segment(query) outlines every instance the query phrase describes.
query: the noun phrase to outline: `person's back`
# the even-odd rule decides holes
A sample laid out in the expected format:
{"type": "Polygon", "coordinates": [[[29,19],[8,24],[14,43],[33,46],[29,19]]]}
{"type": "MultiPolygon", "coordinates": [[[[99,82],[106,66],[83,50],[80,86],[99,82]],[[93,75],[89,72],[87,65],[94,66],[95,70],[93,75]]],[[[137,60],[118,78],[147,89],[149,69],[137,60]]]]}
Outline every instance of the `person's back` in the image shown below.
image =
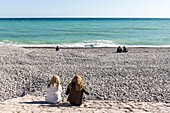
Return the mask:
{"type": "Polygon", "coordinates": [[[122,52],[122,48],[120,46],[118,47],[116,52],[122,52]]]}
{"type": "Polygon", "coordinates": [[[124,46],[123,45],[123,50],[121,51],[125,52],[128,52],[127,48],[124,46]]]}
{"type": "Polygon", "coordinates": [[[82,85],[82,79],[79,77],[81,76],[76,75],[73,79],[72,81],[68,86],[66,91],[66,95],[70,94],[69,95],[67,101],[69,101],[71,105],[78,106],[80,106],[82,104],[83,100],[83,93],[88,94],[89,94],[83,87],[83,86],[77,86],[78,84],[77,85],[76,81],[80,83],[79,85],[81,84],[82,85]],[[81,79],[80,81],[76,80],[77,79],[81,79]]]}
{"type": "Polygon", "coordinates": [[[57,103],[61,101],[62,99],[61,95],[62,89],[60,84],[60,80],[58,76],[53,76],[50,82],[47,87],[46,91],[46,95],[45,100],[50,103],[57,103]]]}
{"type": "Polygon", "coordinates": [[[53,87],[52,85],[49,87],[47,87],[46,92],[46,101],[50,103],[56,103],[61,101],[62,100],[61,95],[61,91],[57,89],[59,88],[55,87],[53,87]]]}

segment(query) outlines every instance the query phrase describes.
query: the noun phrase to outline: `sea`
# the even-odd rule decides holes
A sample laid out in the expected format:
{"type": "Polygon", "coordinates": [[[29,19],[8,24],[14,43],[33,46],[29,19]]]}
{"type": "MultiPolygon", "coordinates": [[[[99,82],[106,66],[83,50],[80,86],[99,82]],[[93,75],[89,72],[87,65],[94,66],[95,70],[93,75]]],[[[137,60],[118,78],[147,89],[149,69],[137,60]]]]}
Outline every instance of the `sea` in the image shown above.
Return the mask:
{"type": "Polygon", "coordinates": [[[7,45],[24,46],[53,47],[57,46],[66,47],[111,47],[124,46],[122,45],[129,46],[140,46],[138,47],[145,46],[166,46],[164,47],[170,46],[170,18],[0,18],[0,45],[7,45]]]}

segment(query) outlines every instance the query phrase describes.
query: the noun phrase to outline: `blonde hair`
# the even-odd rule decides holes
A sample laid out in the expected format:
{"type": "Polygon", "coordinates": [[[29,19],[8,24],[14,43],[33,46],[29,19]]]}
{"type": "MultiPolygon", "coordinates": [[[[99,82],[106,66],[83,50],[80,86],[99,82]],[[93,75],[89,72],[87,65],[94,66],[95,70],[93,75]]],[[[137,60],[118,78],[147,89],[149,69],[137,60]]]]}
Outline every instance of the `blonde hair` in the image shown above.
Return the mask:
{"type": "Polygon", "coordinates": [[[57,86],[57,89],[59,87],[60,83],[60,77],[56,75],[54,75],[51,79],[50,83],[46,86],[49,87],[50,87],[50,85],[54,86],[52,87],[57,86]]]}
{"type": "Polygon", "coordinates": [[[76,87],[77,92],[78,91],[81,91],[83,88],[83,80],[80,74],[79,73],[72,79],[71,84],[75,83],[76,87]]]}

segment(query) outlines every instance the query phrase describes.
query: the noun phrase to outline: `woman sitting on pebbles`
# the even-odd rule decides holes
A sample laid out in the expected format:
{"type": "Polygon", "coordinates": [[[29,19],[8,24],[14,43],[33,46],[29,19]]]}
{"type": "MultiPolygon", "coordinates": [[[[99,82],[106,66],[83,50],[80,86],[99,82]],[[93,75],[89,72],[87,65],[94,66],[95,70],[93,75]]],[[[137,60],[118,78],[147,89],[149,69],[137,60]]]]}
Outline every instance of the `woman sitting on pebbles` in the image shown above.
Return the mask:
{"type": "Polygon", "coordinates": [[[49,84],[47,85],[46,94],[45,100],[50,103],[59,103],[62,99],[61,95],[62,89],[61,85],[60,84],[60,77],[56,75],[54,75],[51,80],[49,84]]]}
{"type": "Polygon", "coordinates": [[[89,94],[88,91],[85,90],[83,86],[83,81],[81,76],[79,75],[81,74],[77,74],[72,80],[70,84],[68,86],[66,91],[66,95],[70,94],[69,95],[67,101],[69,101],[71,105],[76,106],[80,106],[82,104],[83,100],[83,93],[87,94],[88,95],[89,94]]]}

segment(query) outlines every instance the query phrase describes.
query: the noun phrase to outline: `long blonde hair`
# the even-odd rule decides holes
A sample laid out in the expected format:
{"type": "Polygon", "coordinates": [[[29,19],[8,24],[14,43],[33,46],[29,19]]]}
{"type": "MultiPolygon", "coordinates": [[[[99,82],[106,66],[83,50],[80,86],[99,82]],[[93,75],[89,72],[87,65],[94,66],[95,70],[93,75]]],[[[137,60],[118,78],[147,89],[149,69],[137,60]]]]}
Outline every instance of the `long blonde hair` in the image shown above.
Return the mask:
{"type": "Polygon", "coordinates": [[[58,88],[60,84],[60,77],[56,75],[54,75],[51,79],[51,80],[47,86],[48,87],[50,87],[52,85],[54,88],[56,86],[58,88]]]}
{"type": "Polygon", "coordinates": [[[71,84],[75,83],[76,87],[77,92],[78,91],[81,91],[83,88],[83,80],[80,74],[79,73],[72,79],[71,84]]]}

